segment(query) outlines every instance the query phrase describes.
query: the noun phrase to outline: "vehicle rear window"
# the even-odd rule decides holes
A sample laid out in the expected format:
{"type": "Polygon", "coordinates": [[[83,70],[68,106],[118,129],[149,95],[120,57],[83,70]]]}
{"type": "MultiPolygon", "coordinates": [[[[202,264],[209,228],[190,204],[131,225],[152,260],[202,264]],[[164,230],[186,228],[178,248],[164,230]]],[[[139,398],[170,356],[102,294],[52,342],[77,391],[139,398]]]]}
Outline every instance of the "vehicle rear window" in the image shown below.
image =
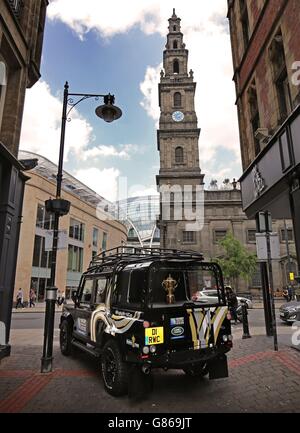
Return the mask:
{"type": "Polygon", "coordinates": [[[187,302],[192,302],[201,305],[220,304],[222,295],[220,289],[215,290],[215,297],[203,296],[202,291],[203,286],[209,281],[213,286],[218,287],[214,267],[209,265],[206,266],[190,264],[177,266],[171,263],[167,263],[153,266],[150,271],[150,305],[157,307],[163,307],[175,305],[181,305],[187,302]]]}

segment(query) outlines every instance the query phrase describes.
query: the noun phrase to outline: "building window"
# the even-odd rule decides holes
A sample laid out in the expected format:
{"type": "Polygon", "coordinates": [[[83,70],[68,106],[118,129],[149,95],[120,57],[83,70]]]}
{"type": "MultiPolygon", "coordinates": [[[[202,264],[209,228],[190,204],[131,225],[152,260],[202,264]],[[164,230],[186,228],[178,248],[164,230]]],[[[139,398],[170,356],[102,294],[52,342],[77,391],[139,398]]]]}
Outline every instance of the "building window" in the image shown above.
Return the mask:
{"type": "Polygon", "coordinates": [[[93,250],[92,253],[92,262],[93,260],[97,255],[97,251],[93,250]]]}
{"type": "Polygon", "coordinates": [[[34,247],[32,265],[33,267],[42,268],[50,268],[51,266],[51,252],[45,251],[45,238],[41,236],[36,235],[35,238],[34,243],[34,247]]]}
{"type": "Polygon", "coordinates": [[[250,32],[249,25],[249,19],[247,5],[247,0],[240,0],[240,7],[241,21],[243,37],[244,45],[244,47],[245,51],[249,43],[249,36],[250,32]]]}
{"type": "Polygon", "coordinates": [[[45,298],[45,292],[46,287],[50,286],[52,280],[44,278],[40,278],[32,277],[31,280],[31,288],[34,290],[37,297],[37,302],[43,302],[45,298]]]}
{"type": "Polygon", "coordinates": [[[106,250],[107,248],[107,236],[108,236],[106,232],[103,233],[102,246],[102,250],[106,250]]]}
{"type": "Polygon", "coordinates": [[[76,220],[71,218],[70,220],[69,235],[70,238],[78,240],[83,242],[84,240],[84,231],[85,225],[82,223],[76,220]]]}
{"type": "Polygon", "coordinates": [[[93,247],[98,247],[98,243],[99,231],[97,228],[93,228],[93,247]]]}
{"type": "Polygon", "coordinates": [[[183,243],[195,244],[196,242],[196,232],[194,231],[183,231],[183,243]]]}
{"type": "Polygon", "coordinates": [[[36,227],[47,230],[52,230],[54,225],[54,215],[51,213],[47,212],[44,205],[40,204],[38,204],[36,222],[36,227]]]}
{"type": "Polygon", "coordinates": [[[247,243],[256,243],[256,230],[250,229],[248,230],[247,231],[247,243]]]}
{"type": "Polygon", "coordinates": [[[256,131],[260,128],[260,119],[258,105],[257,93],[255,81],[253,81],[248,90],[248,98],[250,110],[250,120],[252,128],[252,131],[254,143],[255,156],[257,156],[260,152],[261,151],[259,139],[255,136],[256,131]]]}
{"type": "Polygon", "coordinates": [[[20,18],[24,4],[24,0],[9,0],[9,3],[11,7],[13,14],[17,17],[15,18],[20,18]]]}
{"type": "Polygon", "coordinates": [[[177,29],[175,25],[173,27],[173,31],[177,31],[175,30],[177,29]]]}
{"type": "Polygon", "coordinates": [[[217,243],[224,239],[225,238],[227,234],[227,230],[219,229],[221,230],[215,230],[214,233],[214,239],[215,243],[217,243]]]}
{"type": "Polygon", "coordinates": [[[180,92],[176,92],[174,95],[174,107],[181,107],[182,101],[181,94],[180,92]]]}
{"type": "Polygon", "coordinates": [[[73,245],[69,245],[68,248],[68,271],[75,272],[82,272],[83,260],[83,248],[78,247],[73,245]]]}
{"type": "Polygon", "coordinates": [[[3,112],[5,103],[5,99],[7,86],[7,68],[5,62],[1,59],[1,55],[0,58],[0,130],[1,128],[2,120],[3,116],[3,112]]]}
{"type": "Polygon", "coordinates": [[[173,49],[177,49],[178,47],[178,43],[176,39],[173,43],[173,49]]]}
{"type": "Polygon", "coordinates": [[[253,276],[252,275],[252,280],[251,284],[253,288],[261,288],[262,286],[261,275],[260,266],[261,265],[257,264],[256,270],[253,276]]]}
{"type": "Polygon", "coordinates": [[[287,229],[287,236],[286,236],[286,232],[285,229],[281,229],[280,234],[281,232],[281,242],[286,242],[286,237],[287,237],[289,243],[290,242],[294,242],[294,238],[293,229],[287,229]]]}
{"type": "Polygon", "coordinates": [[[273,71],[274,82],[276,89],[278,104],[279,112],[280,114],[279,123],[282,123],[287,117],[291,113],[293,105],[292,103],[289,82],[286,64],[285,52],[284,51],[283,38],[280,30],[276,35],[273,40],[269,50],[270,54],[270,58],[272,63],[273,71]]]}
{"type": "Polygon", "coordinates": [[[183,164],[184,162],[184,157],[183,148],[181,146],[177,146],[179,147],[176,147],[175,152],[175,163],[178,164],[183,164]]]}
{"type": "Polygon", "coordinates": [[[179,64],[178,60],[174,60],[173,65],[173,72],[178,74],[179,72],[179,64]]]}

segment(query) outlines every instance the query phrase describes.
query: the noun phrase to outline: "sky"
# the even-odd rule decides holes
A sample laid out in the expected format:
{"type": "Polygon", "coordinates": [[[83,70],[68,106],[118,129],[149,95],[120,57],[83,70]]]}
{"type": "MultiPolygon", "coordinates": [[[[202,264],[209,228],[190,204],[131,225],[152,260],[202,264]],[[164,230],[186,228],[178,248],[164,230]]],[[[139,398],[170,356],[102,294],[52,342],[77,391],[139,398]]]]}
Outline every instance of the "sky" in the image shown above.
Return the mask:
{"type": "Polygon", "coordinates": [[[128,196],[156,193],[156,176],[159,170],[159,158],[156,135],[159,119],[158,86],[169,21],[174,7],[181,22],[184,41],[189,52],[189,69],[193,69],[197,86],[195,103],[199,127],[201,131],[199,142],[200,164],[208,188],[211,179],[217,179],[221,185],[224,178],[238,178],[242,173],[240,153],[230,39],[227,17],[227,0],[162,0],[138,0],[105,2],[101,0],[50,0],[47,13],[41,69],[41,79],[26,94],[20,149],[34,152],[42,155],[54,162],[58,163],[61,122],[63,89],[66,80],[70,83],[69,93],[115,94],[115,105],[121,108],[123,115],[118,121],[107,123],[95,116],[95,108],[104,101],[91,99],[82,102],[70,114],[71,121],[67,123],[64,162],[64,169],[108,200],[118,199],[118,184],[126,182],[128,196]]]}

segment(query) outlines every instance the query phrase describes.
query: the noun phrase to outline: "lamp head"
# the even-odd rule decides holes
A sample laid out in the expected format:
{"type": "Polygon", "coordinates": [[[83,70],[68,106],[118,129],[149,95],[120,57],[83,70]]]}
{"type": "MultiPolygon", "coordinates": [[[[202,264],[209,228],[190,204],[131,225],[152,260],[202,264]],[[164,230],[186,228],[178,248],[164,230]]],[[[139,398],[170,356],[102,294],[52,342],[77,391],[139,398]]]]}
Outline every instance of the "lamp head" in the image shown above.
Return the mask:
{"type": "Polygon", "coordinates": [[[101,118],[105,121],[109,123],[120,118],[122,115],[122,113],[121,109],[114,105],[115,98],[114,95],[107,94],[104,98],[104,105],[97,107],[95,111],[97,116],[101,118]]]}

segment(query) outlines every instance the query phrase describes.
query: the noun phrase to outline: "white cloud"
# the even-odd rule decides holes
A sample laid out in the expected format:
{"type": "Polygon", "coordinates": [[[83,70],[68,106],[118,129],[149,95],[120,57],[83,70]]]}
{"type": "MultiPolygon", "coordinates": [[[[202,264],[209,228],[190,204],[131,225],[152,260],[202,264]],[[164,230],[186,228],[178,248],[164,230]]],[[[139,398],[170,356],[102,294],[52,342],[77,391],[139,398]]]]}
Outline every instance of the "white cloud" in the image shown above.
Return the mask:
{"type": "Polygon", "coordinates": [[[115,146],[109,145],[102,145],[88,149],[85,151],[83,156],[84,160],[87,160],[91,158],[106,157],[115,157],[127,160],[131,159],[131,154],[137,152],[137,145],[127,144],[125,145],[121,145],[119,151],[115,146]]]}
{"type": "Polygon", "coordinates": [[[83,35],[93,29],[99,32],[101,36],[108,37],[129,31],[133,26],[138,25],[147,34],[158,32],[165,36],[167,19],[171,16],[173,7],[176,7],[176,11],[183,21],[185,32],[190,31],[198,31],[204,28],[213,33],[215,27],[220,25],[222,16],[226,16],[227,0],[200,1],[198,0],[185,0],[184,4],[179,0],[164,0],[163,2],[158,0],[131,0],[127,2],[123,0],[117,0],[103,4],[97,0],[86,0],[83,2],[71,0],[52,0],[48,8],[48,17],[53,20],[58,19],[71,27],[82,39],[83,35]]]}
{"type": "Polygon", "coordinates": [[[158,195],[158,193],[157,189],[154,185],[152,186],[134,185],[130,187],[128,193],[128,197],[151,196],[149,195],[158,195]]]}
{"type": "Polygon", "coordinates": [[[102,170],[94,167],[89,167],[91,168],[81,169],[75,172],[73,175],[90,188],[102,196],[106,199],[111,201],[115,201],[117,197],[118,178],[120,174],[119,170],[112,168],[106,168],[102,170]]]}
{"type": "Polygon", "coordinates": [[[158,128],[158,122],[160,113],[158,95],[158,86],[160,74],[160,70],[163,68],[161,63],[157,68],[149,67],[147,68],[144,81],[140,85],[140,90],[144,96],[141,105],[146,111],[148,115],[156,121],[156,125],[158,128]]]}
{"type": "MultiPolygon", "coordinates": [[[[60,141],[61,125],[62,105],[61,98],[52,95],[51,90],[47,83],[40,81],[31,89],[26,92],[24,112],[20,145],[20,149],[38,153],[56,163],[58,162],[60,141]]],[[[79,156],[93,138],[92,135],[92,127],[87,120],[80,116],[75,108],[72,113],[72,121],[67,124],[66,132],[64,160],[67,161],[71,153],[79,156]]]]}

